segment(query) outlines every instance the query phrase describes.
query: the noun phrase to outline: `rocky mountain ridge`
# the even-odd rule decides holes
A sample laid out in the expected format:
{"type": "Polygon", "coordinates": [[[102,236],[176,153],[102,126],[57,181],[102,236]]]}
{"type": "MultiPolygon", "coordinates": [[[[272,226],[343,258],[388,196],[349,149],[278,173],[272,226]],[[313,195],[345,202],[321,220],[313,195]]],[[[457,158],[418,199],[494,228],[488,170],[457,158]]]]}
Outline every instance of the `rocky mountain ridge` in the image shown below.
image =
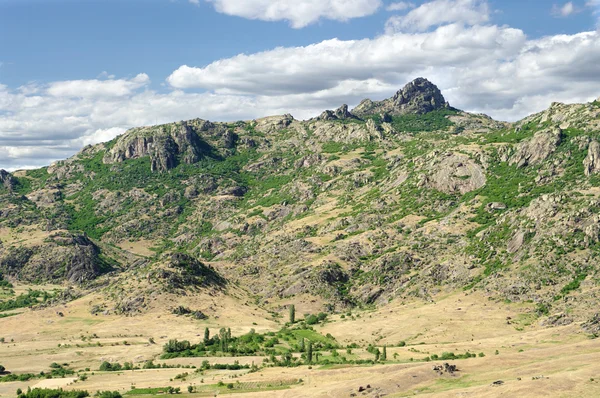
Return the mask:
{"type": "MultiPolygon", "coordinates": [[[[132,280],[141,285],[172,279],[188,290],[189,278],[164,261],[179,252],[213,269],[220,286],[248,290],[262,305],[276,311],[296,300],[331,312],[354,306],[383,305],[392,300],[430,300],[437,292],[477,289],[498,300],[533,301],[538,308],[537,317],[566,312],[571,320],[587,320],[597,293],[598,270],[595,266],[600,250],[600,103],[560,104],[513,124],[451,108],[439,90],[426,79],[417,79],[386,101],[364,101],[351,112],[346,105],[307,121],[296,121],[290,114],[234,123],[215,123],[201,119],[133,129],[111,141],[86,148],[75,157],[38,170],[0,173],[0,271],[11,278],[36,281],[65,280],[85,286],[129,286],[132,280]],[[63,244],[59,257],[55,252],[57,230],[80,237],[63,244]],[[50,256],[49,266],[43,273],[34,255],[50,256]],[[34,253],[26,259],[13,254],[24,249],[34,253]]],[[[127,294],[127,304],[117,300],[117,307],[135,313],[136,298],[127,294]]],[[[134,288],[143,297],[152,289],[134,288]]],[[[208,272],[199,265],[189,272],[208,272]]]]}

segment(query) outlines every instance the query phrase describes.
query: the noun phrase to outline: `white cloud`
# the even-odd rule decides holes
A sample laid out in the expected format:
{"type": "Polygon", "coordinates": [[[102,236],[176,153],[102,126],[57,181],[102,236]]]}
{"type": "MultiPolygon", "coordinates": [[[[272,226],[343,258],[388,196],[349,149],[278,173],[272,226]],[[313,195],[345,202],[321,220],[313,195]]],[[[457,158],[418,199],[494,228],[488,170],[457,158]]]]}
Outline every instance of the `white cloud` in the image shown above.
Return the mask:
{"type": "Polygon", "coordinates": [[[397,2],[389,4],[386,8],[387,11],[403,11],[415,7],[415,4],[410,2],[400,1],[402,2],[397,2]]]}
{"type": "Polygon", "coordinates": [[[451,23],[463,23],[469,25],[474,25],[484,23],[488,21],[490,12],[488,4],[486,0],[436,0],[422,4],[405,15],[395,16],[389,19],[386,24],[386,30],[388,33],[399,32],[414,32],[427,31],[429,28],[451,23]]]}
{"type": "Polygon", "coordinates": [[[55,82],[51,84],[47,90],[48,94],[57,97],[82,97],[89,98],[112,97],[119,97],[129,95],[136,90],[149,84],[150,80],[147,74],[142,73],[131,79],[107,80],[78,80],[55,82]]]}
{"type": "Polygon", "coordinates": [[[249,19],[268,21],[288,21],[293,28],[303,28],[322,19],[327,19],[341,21],[372,15],[382,6],[381,0],[242,0],[205,0],[214,5],[217,12],[249,19]]]}
{"type": "Polygon", "coordinates": [[[573,2],[568,2],[561,6],[560,6],[556,4],[553,5],[552,9],[552,13],[554,16],[561,17],[567,17],[573,14],[577,11],[575,6],[574,6],[573,2]]]}
{"type": "Polygon", "coordinates": [[[250,55],[242,55],[217,61],[203,68],[183,66],[172,73],[167,80],[174,87],[181,89],[198,88],[214,90],[218,93],[278,95],[303,92],[314,92],[335,87],[341,82],[350,79],[363,80],[373,78],[385,82],[399,83],[409,76],[432,65],[443,66],[471,65],[478,60],[502,58],[509,56],[522,47],[526,39],[522,31],[514,29],[489,26],[466,29],[459,25],[448,25],[428,33],[384,35],[377,38],[352,41],[330,40],[304,47],[280,48],[250,55]]]}

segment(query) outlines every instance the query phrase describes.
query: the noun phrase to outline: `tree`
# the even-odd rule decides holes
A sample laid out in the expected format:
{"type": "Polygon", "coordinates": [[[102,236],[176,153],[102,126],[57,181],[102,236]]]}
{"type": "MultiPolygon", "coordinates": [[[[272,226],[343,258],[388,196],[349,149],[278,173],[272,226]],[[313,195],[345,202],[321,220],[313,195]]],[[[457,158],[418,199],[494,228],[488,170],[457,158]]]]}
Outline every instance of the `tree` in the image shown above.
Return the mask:
{"type": "Polygon", "coordinates": [[[293,304],[291,304],[289,308],[289,320],[291,324],[294,324],[295,322],[295,305],[293,304]]]}
{"type": "Polygon", "coordinates": [[[307,356],[306,354],[307,361],[308,363],[312,363],[313,357],[313,352],[312,341],[309,340],[308,342],[307,349],[307,356]]]}
{"type": "Polygon", "coordinates": [[[194,387],[190,385],[187,389],[189,393],[192,393],[194,391],[194,387]]]}
{"type": "Polygon", "coordinates": [[[305,339],[302,337],[301,337],[299,346],[299,350],[300,352],[304,352],[305,350],[305,339]]]}
{"type": "Polygon", "coordinates": [[[210,331],[208,327],[206,327],[204,333],[204,344],[207,345],[209,344],[210,338],[210,331]]]}
{"type": "Polygon", "coordinates": [[[384,344],[382,356],[382,361],[386,361],[387,359],[387,350],[385,345],[384,344]]]}
{"type": "Polygon", "coordinates": [[[379,361],[381,353],[379,349],[378,348],[375,352],[375,361],[379,361]]]}
{"type": "Polygon", "coordinates": [[[220,348],[222,352],[227,352],[228,350],[228,336],[229,332],[225,328],[221,328],[219,332],[220,344],[220,348]]]}

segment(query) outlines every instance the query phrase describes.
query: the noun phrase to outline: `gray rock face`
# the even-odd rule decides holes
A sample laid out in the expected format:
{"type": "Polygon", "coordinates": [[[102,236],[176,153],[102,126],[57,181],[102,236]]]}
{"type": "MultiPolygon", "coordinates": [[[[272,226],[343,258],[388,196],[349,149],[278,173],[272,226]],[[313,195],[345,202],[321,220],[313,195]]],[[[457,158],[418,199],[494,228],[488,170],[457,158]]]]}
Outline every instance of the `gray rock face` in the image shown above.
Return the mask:
{"type": "Polygon", "coordinates": [[[0,270],[5,274],[14,276],[21,280],[33,282],[48,282],[66,279],[72,283],[82,283],[93,279],[109,269],[108,265],[100,258],[100,249],[84,235],[62,232],[57,232],[49,237],[43,244],[37,246],[0,249],[0,270]]]}
{"type": "Polygon", "coordinates": [[[327,121],[334,120],[338,120],[357,119],[357,117],[348,110],[348,105],[344,104],[335,111],[329,110],[324,111],[320,116],[315,119],[317,120],[327,121]]]}
{"type": "Polygon", "coordinates": [[[415,114],[422,114],[436,110],[450,107],[449,106],[438,87],[424,78],[418,78],[408,84],[391,98],[381,101],[363,100],[357,107],[352,110],[353,115],[362,116],[373,114],[387,114],[392,115],[415,114]]]}
{"type": "Polygon", "coordinates": [[[210,149],[195,131],[211,128],[212,123],[204,121],[195,121],[194,125],[184,122],[166,125],[133,129],[121,137],[110,151],[108,151],[103,160],[106,165],[132,159],[150,156],[152,171],[164,171],[174,168],[180,161],[189,164],[197,162],[210,149]]]}
{"type": "Polygon", "coordinates": [[[441,160],[436,158],[436,163],[432,168],[434,172],[430,177],[426,177],[423,183],[442,192],[450,194],[457,193],[464,194],[480,188],[485,185],[487,180],[484,171],[481,166],[464,154],[452,153],[447,153],[441,160]]]}
{"type": "Polygon", "coordinates": [[[600,144],[595,140],[589,144],[588,153],[587,157],[583,161],[584,168],[584,172],[586,176],[591,176],[589,175],[600,173],[600,144]]]}
{"type": "Polygon", "coordinates": [[[16,185],[16,181],[13,176],[9,173],[2,169],[0,169],[0,185],[2,186],[9,191],[12,191],[16,185]]]}
{"type": "Polygon", "coordinates": [[[514,156],[510,159],[510,164],[516,164],[518,168],[541,163],[547,159],[551,154],[555,152],[562,139],[562,132],[558,127],[550,130],[543,130],[538,132],[531,138],[520,143],[514,156]]]}

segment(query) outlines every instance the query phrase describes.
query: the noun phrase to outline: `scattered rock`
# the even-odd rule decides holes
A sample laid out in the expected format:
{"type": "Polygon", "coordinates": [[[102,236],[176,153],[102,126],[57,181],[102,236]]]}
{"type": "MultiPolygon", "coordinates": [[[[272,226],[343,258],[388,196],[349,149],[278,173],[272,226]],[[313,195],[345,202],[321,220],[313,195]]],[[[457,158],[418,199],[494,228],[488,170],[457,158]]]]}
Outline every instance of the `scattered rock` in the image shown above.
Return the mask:
{"type": "Polygon", "coordinates": [[[492,202],[485,205],[489,212],[490,211],[504,210],[508,208],[507,207],[506,204],[499,202],[492,202]]]}

